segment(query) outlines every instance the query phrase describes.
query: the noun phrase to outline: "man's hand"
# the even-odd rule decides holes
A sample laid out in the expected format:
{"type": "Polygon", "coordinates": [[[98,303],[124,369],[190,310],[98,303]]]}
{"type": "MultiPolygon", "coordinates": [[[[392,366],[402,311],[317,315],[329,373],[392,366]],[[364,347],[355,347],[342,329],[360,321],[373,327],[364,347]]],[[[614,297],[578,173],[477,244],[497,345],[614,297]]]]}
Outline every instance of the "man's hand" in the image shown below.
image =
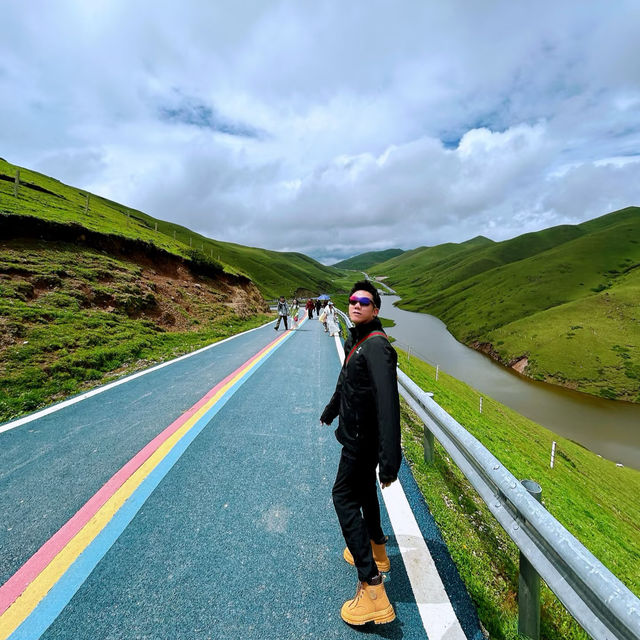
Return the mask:
{"type": "Polygon", "coordinates": [[[396,478],[392,480],[387,482],[381,482],[381,488],[384,489],[388,487],[394,482],[398,479],[396,478]]]}
{"type": "Polygon", "coordinates": [[[329,419],[329,416],[326,415],[326,410],[325,410],[320,417],[320,423],[323,425],[330,425],[333,420],[333,418],[329,419]]]}

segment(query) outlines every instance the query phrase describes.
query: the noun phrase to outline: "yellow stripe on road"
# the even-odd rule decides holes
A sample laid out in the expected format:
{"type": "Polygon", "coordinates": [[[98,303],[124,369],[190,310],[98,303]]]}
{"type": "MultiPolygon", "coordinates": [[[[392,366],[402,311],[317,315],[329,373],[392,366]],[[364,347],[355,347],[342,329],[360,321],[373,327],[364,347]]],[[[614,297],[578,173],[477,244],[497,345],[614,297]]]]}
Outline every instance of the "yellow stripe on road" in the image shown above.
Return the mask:
{"type": "Polygon", "coordinates": [[[47,594],[83,552],[104,529],[123,505],[149,475],[163,460],[175,446],[211,408],[242,378],[257,365],[288,336],[288,331],[268,347],[256,358],[251,360],[230,379],[172,435],[137,469],[38,575],[25,589],[22,593],[0,617],[0,640],[6,640],[31,614],[47,594]]]}

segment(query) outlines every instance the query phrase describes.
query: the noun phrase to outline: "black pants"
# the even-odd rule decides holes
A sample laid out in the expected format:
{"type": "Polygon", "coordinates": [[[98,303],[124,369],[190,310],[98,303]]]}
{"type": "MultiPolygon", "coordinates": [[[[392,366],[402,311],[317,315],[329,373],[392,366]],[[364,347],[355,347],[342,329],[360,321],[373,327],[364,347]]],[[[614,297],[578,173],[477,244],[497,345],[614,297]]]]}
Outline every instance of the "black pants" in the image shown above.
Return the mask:
{"type": "Polygon", "coordinates": [[[311,319],[312,319],[313,309],[310,308],[306,311],[308,311],[308,318],[311,319]]]}
{"type": "Polygon", "coordinates": [[[275,328],[277,330],[279,328],[281,320],[285,321],[284,322],[285,330],[289,329],[288,328],[287,320],[287,316],[278,316],[278,319],[276,323],[275,328]]]}
{"type": "Polygon", "coordinates": [[[332,498],[345,541],[354,559],[359,581],[367,581],[379,574],[373,557],[370,540],[379,543],[386,539],[381,528],[380,511],[377,493],[376,472],[377,461],[374,456],[364,459],[356,459],[346,454],[343,449],[332,493],[332,498]]]}

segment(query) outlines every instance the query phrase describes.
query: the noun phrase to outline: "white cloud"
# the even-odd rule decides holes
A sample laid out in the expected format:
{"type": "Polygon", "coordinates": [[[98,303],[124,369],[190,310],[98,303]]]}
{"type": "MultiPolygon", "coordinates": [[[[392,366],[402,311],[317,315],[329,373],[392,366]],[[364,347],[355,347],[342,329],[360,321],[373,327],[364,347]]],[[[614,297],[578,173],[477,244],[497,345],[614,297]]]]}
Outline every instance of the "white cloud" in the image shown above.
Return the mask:
{"type": "Polygon", "coordinates": [[[281,250],[298,250],[327,261],[368,250],[462,241],[479,234],[502,239],[555,224],[584,220],[640,201],[637,158],[640,153],[640,42],[633,31],[640,20],[640,6],[633,0],[621,1],[615,11],[598,3],[541,1],[534,6],[504,0],[487,6],[463,0],[446,3],[405,2],[400,9],[381,0],[345,4],[329,0],[311,4],[283,0],[277,3],[189,0],[178,7],[142,2],[33,1],[28,12],[12,2],[4,8],[0,32],[0,91],[11,98],[0,103],[0,156],[223,240],[281,250]]]}

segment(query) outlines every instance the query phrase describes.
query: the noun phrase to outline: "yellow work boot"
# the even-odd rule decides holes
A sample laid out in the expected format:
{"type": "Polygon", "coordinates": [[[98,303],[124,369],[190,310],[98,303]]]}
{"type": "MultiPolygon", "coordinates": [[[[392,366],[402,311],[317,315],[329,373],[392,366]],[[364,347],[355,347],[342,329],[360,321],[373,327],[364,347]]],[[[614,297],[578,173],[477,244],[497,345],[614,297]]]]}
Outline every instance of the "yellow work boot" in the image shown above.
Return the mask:
{"type": "Polygon", "coordinates": [[[382,575],[380,574],[372,581],[377,582],[379,579],[379,584],[370,584],[367,582],[358,582],[357,590],[354,598],[345,602],[341,610],[341,616],[344,621],[352,625],[361,625],[372,621],[376,624],[382,624],[392,622],[396,616],[393,608],[388,599],[383,582],[382,575]]]}
{"type": "MultiPolygon", "coordinates": [[[[390,561],[386,552],[386,543],[378,544],[371,540],[371,543],[374,561],[376,562],[377,567],[380,572],[386,572],[390,571],[390,561]]],[[[355,566],[354,560],[352,555],[347,546],[343,552],[343,556],[346,562],[353,566],[355,566]]]]}

